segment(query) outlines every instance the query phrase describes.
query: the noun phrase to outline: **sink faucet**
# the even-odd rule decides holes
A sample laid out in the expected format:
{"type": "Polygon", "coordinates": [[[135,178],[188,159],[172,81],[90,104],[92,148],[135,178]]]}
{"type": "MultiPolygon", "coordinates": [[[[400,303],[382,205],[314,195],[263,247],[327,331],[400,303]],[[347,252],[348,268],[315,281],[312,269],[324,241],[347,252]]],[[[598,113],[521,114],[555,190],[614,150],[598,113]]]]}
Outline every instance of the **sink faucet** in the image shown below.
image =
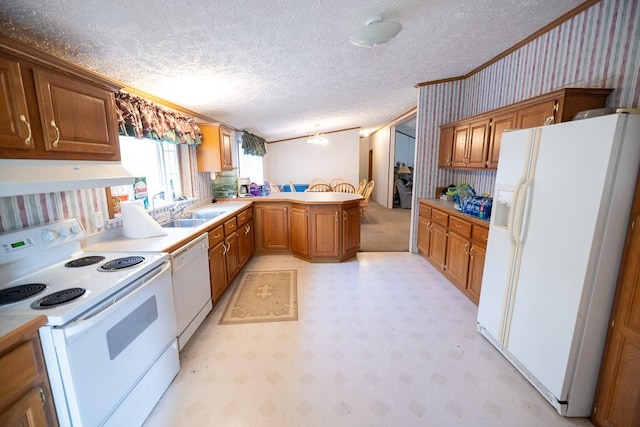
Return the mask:
{"type": "Polygon", "coordinates": [[[182,215],[183,212],[187,206],[185,205],[179,208],[175,207],[170,210],[170,215],[171,219],[175,219],[178,215],[182,215]]]}
{"type": "Polygon", "coordinates": [[[165,194],[165,192],[163,191],[156,194],[152,197],[152,215],[151,215],[156,221],[157,219],[157,215],[155,209],[155,201],[156,197],[159,197],[164,200],[165,194]]]}

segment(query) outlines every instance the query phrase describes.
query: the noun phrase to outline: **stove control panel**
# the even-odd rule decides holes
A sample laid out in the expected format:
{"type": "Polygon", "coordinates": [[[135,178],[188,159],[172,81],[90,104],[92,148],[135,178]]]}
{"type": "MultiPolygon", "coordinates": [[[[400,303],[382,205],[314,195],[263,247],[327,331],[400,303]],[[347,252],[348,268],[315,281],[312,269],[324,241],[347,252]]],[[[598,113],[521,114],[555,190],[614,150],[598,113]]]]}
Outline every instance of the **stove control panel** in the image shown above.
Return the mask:
{"type": "Polygon", "coordinates": [[[86,235],[81,225],[77,219],[73,218],[32,227],[25,228],[0,234],[0,264],[4,264],[55,246],[84,239],[86,235]]]}

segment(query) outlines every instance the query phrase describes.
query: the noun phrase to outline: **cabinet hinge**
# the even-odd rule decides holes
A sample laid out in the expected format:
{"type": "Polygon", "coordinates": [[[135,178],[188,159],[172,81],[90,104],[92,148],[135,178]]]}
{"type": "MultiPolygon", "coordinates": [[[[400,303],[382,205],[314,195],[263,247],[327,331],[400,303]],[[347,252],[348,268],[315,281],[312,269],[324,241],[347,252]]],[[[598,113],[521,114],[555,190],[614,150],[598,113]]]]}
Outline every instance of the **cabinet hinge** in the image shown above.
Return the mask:
{"type": "Polygon", "coordinates": [[[40,387],[39,390],[42,404],[44,405],[46,401],[46,397],[44,391],[42,387],[40,387]]]}
{"type": "Polygon", "coordinates": [[[615,319],[611,321],[611,325],[610,325],[612,329],[614,327],[615,323],[615,319]]]}
{"type": "Polygon", "coordinates": [[[559,110],[559,104],[556,100],[554,103],[553,111],[556,112],[559,110]]]}

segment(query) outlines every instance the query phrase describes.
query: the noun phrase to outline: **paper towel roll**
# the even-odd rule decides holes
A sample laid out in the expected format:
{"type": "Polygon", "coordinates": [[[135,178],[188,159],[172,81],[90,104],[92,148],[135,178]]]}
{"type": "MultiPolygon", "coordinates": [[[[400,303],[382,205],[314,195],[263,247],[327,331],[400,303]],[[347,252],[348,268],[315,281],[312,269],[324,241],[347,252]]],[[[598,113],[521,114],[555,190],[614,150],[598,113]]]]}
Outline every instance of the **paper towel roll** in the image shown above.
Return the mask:
{"type": "Polygon", "coordinates": [[[161,227],[144,209],[143,200],[138,201],[121,202],[121,217],[123,225],[123,232],[126,237],[139,239],[157,236],[167,235],[166,230],[161,227]]]}

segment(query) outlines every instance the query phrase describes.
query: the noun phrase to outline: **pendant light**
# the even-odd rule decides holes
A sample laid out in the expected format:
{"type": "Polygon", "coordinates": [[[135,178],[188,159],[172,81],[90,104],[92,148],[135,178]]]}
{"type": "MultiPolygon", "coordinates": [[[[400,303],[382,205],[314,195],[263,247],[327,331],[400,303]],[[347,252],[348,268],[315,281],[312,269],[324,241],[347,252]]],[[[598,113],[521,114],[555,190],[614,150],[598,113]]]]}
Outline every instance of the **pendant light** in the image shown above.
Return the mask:
{"type": "Polygon", "coordinates": [[[353,32],[349,37],[351,43],[357,46],[370,48],[384,43],[390,40],[398,34],[402,30],[402,26],[400,23],[392,21],[384,21],[381,16],[373,16],[368,19],[365,26],[353,32]]]}

